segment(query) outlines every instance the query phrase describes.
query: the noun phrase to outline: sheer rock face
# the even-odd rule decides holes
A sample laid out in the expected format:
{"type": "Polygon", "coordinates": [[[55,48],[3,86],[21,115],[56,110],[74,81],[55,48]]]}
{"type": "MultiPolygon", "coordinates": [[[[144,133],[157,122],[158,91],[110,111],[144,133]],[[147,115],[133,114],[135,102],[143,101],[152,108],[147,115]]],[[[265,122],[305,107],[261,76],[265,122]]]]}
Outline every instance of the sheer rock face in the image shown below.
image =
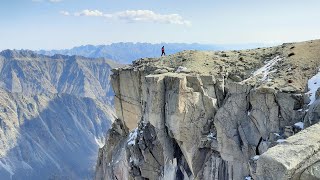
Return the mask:
{"type": "Polygon", "coordinates": [[[102,148],[100,149],[98,157],[98,161],[96,171],[96,178],[99,179],[112,179],[116,177],[118,179],[124,179],[129,176],[128,171],[129,173],[128,164],[126,160],[127,157],[126,152],[124,145],[125,144],[120,142],[126,141],[126,137],[128,134],[128,130],[124,125],[119,119],[118,119],[114,121],[114,122],[111,129],[108,131],[106,139],[106,145],[102,148]],[[110,163],[105,163],[103,162],[108,162],[110,163]],[[108,148],[108,152],[107,150],[106,148],[108,148]],[[117,157],[117,159],[114,158],[117,157]]]}
{"type": "MultiPolygon", "coordinates": [[[[121,159],[119,163],[111,164],[111,168],[120,170],[121,162],[125,162],[122,170],[114,175],[108,171],[100,171],[111,161],[99,158],[97,168],[96,179],[163,179],[167,180],[194,179],[236,179],[317,179],[319,175],[318,136],[314,135],[319,128],[315,125],[319,120],[319,99],[309,106],[307,90],[308,79],[314,76],[319,67],[319,57],[320,40],[300,43],[289,43],[274,47],[239,51],[208,51],[204,52],[194,51],[185,51],[169,56],[158,58],[146,58],[137,60],[130,66],[114,70],[112,82],[115,93],[115,107],[120,121],[129,129],[130,133],[114,146],[125,148],[113,155],[113,159],[121,159]],[[308,128],[299,133],[304,126],[308,128]]],[[[101,157],[111,153],[113,148],[107,146],[100,150],[101,157]]],[[[319,97],[317,92],[315,98],[319,97]]]]}
{"type": "MultiPolygon", "coordinates": [[[[306,113],[300,109],[304,106],[304,94],[280,92],[271,88],[260,87],[256,88],[244,83],[237,83],[224,78],[205,75],[174,73],[169,69],[167,73],[159,74],[155,67],[141,66],[134,66],[115,70],[112,80],[116,98],[116,109],[120,122],[131,131],[128,135],[123,135],[120,139],[116,140],[117,144],[108,145],[108,140],[105,147],[101,149],[96,172],[96,179],[242,179],[249,176],[256,178],[261,175],[262,167],[258,160],[260,155],[267,152],[269,148],[278,144],[282,139],[292,135],[298,131],[294,124],[302,120],[306,113]],[[103,158],[111,153],[113,159],[103,158]],[[110,167],[103,168],[111,162],[110,167]],[[291,135],[288,129],[292,130],[291,135]]],[[[306,171],[304,176],[317,176],[310,173],[316,168],[306,171]]]]}

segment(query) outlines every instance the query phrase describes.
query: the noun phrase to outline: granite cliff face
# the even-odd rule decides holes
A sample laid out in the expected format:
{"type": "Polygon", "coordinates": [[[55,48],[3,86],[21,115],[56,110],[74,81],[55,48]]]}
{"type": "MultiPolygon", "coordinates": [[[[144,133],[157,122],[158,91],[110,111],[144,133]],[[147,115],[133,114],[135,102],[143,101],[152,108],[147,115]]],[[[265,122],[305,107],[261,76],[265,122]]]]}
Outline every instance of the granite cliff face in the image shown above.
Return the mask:
{"type": "Polygon", "coordinates": [[[0,179],[92,179],[98,149],[104,141],[105,132],[109,129],[114,118],[113,109],[110,105],[113,100],[109,77],[111,68],[104,59],[92,59],[57,55],[52,57],[36,54],[30,51],[15,51],[8,50],[0,52],[0,179]]]}
{"type": "Polygon", "coordinates": [[[136,61],[130,66],[113,70],[112,83],[115,94],[115,106],[118,118],[108,133],[105,146],[100,149],[96,170],[95,179],[174,179],[307,179],[319,179],[319,144],[320,138],[316,132],[320,130],[318,125],[319,103],[317,88],[320,86],[307,79],[315,75],[320,62],[319,56],[313,54],[319,54],[320,44],[319,40],[295,44],[285,44],[281,46],[271,48],[229,52],[203,52],[187,51],[159,59],[141,59],[136,61]],[[308,59],[307,63],[301,66],[301,56],[308,59]]]}

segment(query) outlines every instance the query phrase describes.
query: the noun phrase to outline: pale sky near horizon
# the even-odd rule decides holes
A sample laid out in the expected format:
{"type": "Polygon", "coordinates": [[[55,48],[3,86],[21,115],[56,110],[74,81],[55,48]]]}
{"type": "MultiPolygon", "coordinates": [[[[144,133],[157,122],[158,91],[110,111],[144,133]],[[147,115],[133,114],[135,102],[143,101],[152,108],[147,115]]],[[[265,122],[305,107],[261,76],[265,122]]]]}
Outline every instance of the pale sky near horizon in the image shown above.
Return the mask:
{"type": "Polygon", "coordinates": [[[232,44],[265,43],[269,44],[286,42],[301,41],[320,38],[320,0],[303,1],[299,0],[270,0],[266,1],[248,0],[203,0],[199,1],[173,0],[163,0],[159,1],[153,0],[1,0],[0,5],[0,50],[7,49],[60,49],[89,44],[109,44],[113,42],[149,42],[153,43],[166,42],[175,42],[217,44],[232,44]]]}

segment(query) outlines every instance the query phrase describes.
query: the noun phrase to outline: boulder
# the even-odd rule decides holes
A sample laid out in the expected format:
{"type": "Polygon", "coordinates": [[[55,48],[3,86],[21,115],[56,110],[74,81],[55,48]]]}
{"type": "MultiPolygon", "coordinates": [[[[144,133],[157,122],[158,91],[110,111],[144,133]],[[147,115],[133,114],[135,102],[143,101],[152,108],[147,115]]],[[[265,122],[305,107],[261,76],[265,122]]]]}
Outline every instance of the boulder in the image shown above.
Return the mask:
{"type": "Polygon", "coordinates": [[[257,168],[256,172],[257,174],[258,180],[267,180],[271,179],[284,180],[292,179],[295,180],[302,179],[302,177],[309,177],[311,171],[317,169],[318,166],[312,166],[319,161],[320,155],[320,143],[314,143],[320,141],[319,130],[320,132],[320,124],[316,124],[308,128],[287,139],[282,143],[276,146],[269,149],[268,151],[261,155],[257,163],[257,168]]]}

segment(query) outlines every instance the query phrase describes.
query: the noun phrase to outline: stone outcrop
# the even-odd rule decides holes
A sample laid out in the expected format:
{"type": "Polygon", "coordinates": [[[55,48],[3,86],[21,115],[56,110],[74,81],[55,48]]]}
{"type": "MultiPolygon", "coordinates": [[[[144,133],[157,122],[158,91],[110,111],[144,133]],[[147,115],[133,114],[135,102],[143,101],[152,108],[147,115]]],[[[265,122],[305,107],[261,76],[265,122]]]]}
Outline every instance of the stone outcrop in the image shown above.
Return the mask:
{"type": "Polygon", "coordinates": [[[98,157],[97,169],[96,170],[97,174],[96,179],[125,179],[129,177],[129,173],[128,164],[126,160],[127,157],[125,149],[125,145],[124,141],[126,141],[126,137],[128,134],[128,130],[121,121],[118,119],[114,121],[111,129],[110,129],[106,138],[106,145],[100,149],[98,157]]]}
{"type": "MultiPolygon", "coordinates": [[[[116,108],[119,119],[124,127],[128,127],[131,132],[128,136],[125,132],[113,140],[116,144],[107,141],[105,147],[101,149],[97,167],[96,179],[208,179],[243,179],[247,177],[259,177],[257,170],[257,158],[271,147],[278,144],[277,140],[285,138],[297,132],[294,125],[304,117],[305,112],[300,110],[304,105],[303,94],[284,93],[270,88],[255,88],[250,85],[232,82],[228,79],[224,81],[211,76],[177,73],[154,74],[150,67],[137,67],[114,70],[113,81],[116,97],[116,108]],[[291,129],[292,133],[288,135],[287,129],[291,129]],[[111,155],[113,159],[104,158],[111,155]],[[109,164],[108,168],[104,167],[109,164]]],[[[116,127],[110,131],[118,131],[116,127]]]]}
{"type": "MultiPolygon", "coordinates": [[[[243,64],[246,57],[235,60],[231,58],[238,52],[226,52],[222,57],[221,52],[183,52],[179,54],[159,59],[141,59],[136,61],[130,66],[113,70],[112,82],[115,93],[115,108],[119,119],[118,122],[129,129],[130,133],[115,137],[116,144],[110,143],[110,139],[100,151],[96,174],[96,180],[106,179],[141,180],[146,179],[181,180],[192,180],[213,179],[220,180],[261,179],[318,179],[319,173],[318,138],[315,133],[319,130],[318,119],[319,99],[309,106],[308,96],[302,88],[307,84],[306,77],[300,78],[302,71],[296,66],[292,66],[301,55],[297,53],[293,56],[287,56],[291,50],[288,45],[283,45],[274,49],[266,49],[261,59],[257,58],[250,62],[243,64]],[[298,82],[282,77],[287,73],[293,76],[290,71],[294,68],[299,78],[298,82]],[[213,65],[212,71],[203,66],[197,66],[198,61],[213,65]],[[201,67],[207,73],[199,73],[201,67]],[[104,158],[112,153],[112,159],[104,158]],[[215,61],[208,61],[212,57],[215,61]],[[229,62],[224,59],[230,57],[229,62]]],[[[248,51],[242,56],[251,55],[250,59],[257,55],[248,51]]],[[[305,45],[299,45],[296,49],[304,49],[305,45]]],[[[113,130],[117,131],[116,127],[109,132],[108,139],[113,130]]],[[[313,74],[308,71],[308,75],[313,74]]]]}
{"type": "Polygon", "coordinates": [[[317,123],[320,121],[320,99],[318,98],[310,107],[308,112],[304,119],[304,123],[306,127],[308,127],[317,123]]]}
{"type": "Polygon", "coordinates": [[[294,136],[290,137],[280,144],[270,149],[259,158],[258,163],[256,176],[258,180],[267,180],[271,179],[284,180],[289,179],[296,180],[301,179],[305,180],[314,179],[320,179],[319,173],[320,143],[320,135],[319,137],[320,124],[316,124],[308,128],[294,136]]]}

